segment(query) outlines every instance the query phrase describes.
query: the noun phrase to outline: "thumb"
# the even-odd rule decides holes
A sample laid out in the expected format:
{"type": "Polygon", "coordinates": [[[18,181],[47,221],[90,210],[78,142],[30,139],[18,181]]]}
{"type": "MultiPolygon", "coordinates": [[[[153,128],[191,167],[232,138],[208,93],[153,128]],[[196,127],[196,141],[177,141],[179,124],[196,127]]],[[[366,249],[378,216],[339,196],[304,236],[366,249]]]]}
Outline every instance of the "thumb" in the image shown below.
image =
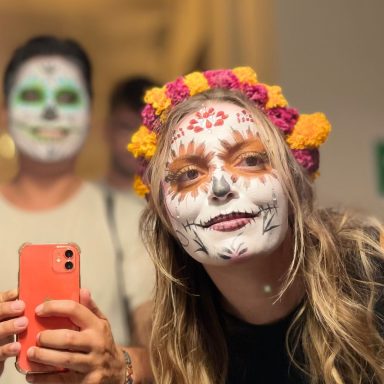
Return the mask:
{"type": "Polygon", "coordinates": [[[86,307],[93,313],[98,317],[101,319],[107,320],[106,316],[101,311],[93,300],[90,291],[87,289],[84,288],[80,289],[80,304],[84,305],[86,307]]]}

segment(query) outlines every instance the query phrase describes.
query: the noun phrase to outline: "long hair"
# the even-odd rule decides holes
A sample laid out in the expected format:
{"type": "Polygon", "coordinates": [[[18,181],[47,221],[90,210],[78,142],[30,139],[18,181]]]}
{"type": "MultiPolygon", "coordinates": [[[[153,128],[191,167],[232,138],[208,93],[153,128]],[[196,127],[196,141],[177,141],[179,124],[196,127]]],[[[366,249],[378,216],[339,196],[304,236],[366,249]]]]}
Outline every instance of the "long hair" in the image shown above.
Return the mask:
{"type": "Polygon", "coordinates": [[[278,129],[242,94],[226,90],[215,89],[194,96],[173,108],[158,135],[158,148],[148,168],[147,177],[151,187],[151,193],[141,223],[142,236],[156,265],[156,288],[151,355],[156,382],[162,384],[179,384],[200,383],[221,384],[225,382],[228,364],[227,348],[217,299],[219,294],[202,266],[185,252],[173,232],[164,205],[161,182],[169,152],[173,129],[184,116],[199,109],[203,103],[209,100],[227,101],[245,108],[253,114],[273,168],[277,170],[289,202],[290,222],[294,240],[292,261],[280,294],[281,296],[298,275],[303,282],[306,295],[288,332],[286,346],[294,364],[306,374],[310,383],[343,384],[384,383],[383,363],[384,359],[383,341],[378,328],[379,320],[375,313],[375,306],[378,301],[381,285],[377,283],[384,256],[378,240],[381,229],[380,224],[373,219],[364,219],[349,213],[315,208],[312,182],[296,162],[278,129]],[[303,352],[302,360],[295,359],[297,349],[303,352]]]}

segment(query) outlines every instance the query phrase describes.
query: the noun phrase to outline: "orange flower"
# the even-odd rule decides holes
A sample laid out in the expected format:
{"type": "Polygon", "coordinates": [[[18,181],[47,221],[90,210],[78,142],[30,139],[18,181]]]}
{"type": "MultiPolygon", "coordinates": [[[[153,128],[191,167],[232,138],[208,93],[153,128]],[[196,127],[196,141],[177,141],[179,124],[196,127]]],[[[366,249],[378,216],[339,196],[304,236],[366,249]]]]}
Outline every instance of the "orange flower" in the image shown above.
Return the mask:
{"type": "Polygon", "coordinates": [[[131,141],[127,146],[128,151],[130,151],[133,155],[136,158],[141,156],[147,158],[145,159],[150,159],[154,154],[156,150],[156,134],[148,130],[146,126],[142,125],[132,136],[131,141]]]}
{"type": "Polygon", "coordinates": [[[316,148],[320,146],[327,138],[331,130],[331,124],[323,113],[318,112],[313,114],[301,114],[291,134],[286,141],[290,147],[290,148],[295,149],[316,148]]]}
{"type": "Polygon", "coordinates": [[[184,77],[184,81],[185,85],[189,88],[191,97],[192,96],[205,91],[206,90],[210,89],[210,87],[207,80],[204,75],[200,72],[194,72],[189,74],[184,77]]]}
{"type": "Polygon", "coordinates": [[[159,115],[166,109],[171,105],[171,100],[167,97],[166,93],[166,89],[164,85],[163,87],[159,88],[160,87],[155,87],[151,89],[146,92],[144,98],[144,102],[148,104],[151,104],[154,109],[156,114],[159,115]]]}
{"type": "Polygon", "coordinates": [[[266,88],[268,92],[268,101],[265,108],[269,109],[277,107],[284,107],[288,105],[288,103],[282,93],[281,87],[274,85],[275,86],[271,86],[264,84],[263,84],[266,88]]]}
{"type": "Polygon", "coordinates": [[[253,69],[250,67],[245,66],[243,67],[237,67],[232,70],[232,71],[241,83],[248,83],[252,85],[258,84],[257,83],[257,76],[253,69]]]}
{"type": "Polygon", "coordinates": [[[140,176],[135,175],[134,179],[133,188],[136,193],[140,196],[142,197],[149,193],[150,191],[148,187],[142,180],[140,176]]]}

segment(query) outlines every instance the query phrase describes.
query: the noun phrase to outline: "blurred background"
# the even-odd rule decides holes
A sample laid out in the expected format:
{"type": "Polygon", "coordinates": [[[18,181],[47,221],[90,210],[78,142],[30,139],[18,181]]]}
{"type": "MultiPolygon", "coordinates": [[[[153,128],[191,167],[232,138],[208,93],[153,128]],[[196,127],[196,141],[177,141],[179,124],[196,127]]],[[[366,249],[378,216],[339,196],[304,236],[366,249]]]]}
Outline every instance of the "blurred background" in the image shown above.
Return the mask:
{"type": "MultiPolygon", "coordinates": [[[[39,34],[52,34],[76,39],[84,46],[93,61],[95,94],[92,133],[78,163],[78,173],[89,179],[99,179],[107,168],[107,152],[102,133],[110,90],[120,78],[130,75],[147,75],[160,82],[171,80],[178,75],[197,69],[218,68],[249,65],[255,68],[261,81],[281,85],[288,101],[302,112],[324,111],[334,126],[328,142],[321,148],[321,177],[316,181],[318,198],[321,205],[341,204],[355,207],[384,219],[384,79],[382,72],[384,68],[384,2],[380,0],[361,1],[357,0],[323,0],[319,2],[303,0],[50,0],[0,0],[0,71],[2,72],[13,50],[32,36],[39,34]]],[[[0,182],[8,181],[17,171],[17,155],[1,119],[0,134],[0,182]]]]}

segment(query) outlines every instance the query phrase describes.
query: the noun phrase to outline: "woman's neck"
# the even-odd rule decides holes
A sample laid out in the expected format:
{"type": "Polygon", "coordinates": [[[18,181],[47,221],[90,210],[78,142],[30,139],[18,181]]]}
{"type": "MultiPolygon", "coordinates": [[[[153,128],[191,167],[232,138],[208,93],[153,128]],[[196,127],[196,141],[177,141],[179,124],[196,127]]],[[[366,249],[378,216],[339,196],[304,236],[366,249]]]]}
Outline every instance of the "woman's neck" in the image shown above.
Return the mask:
{"type": "Polygon", "coordinates": [[[254,256],[253,258],[226,266],[219,266],[205,265],[204,267],[222,295],[223,305],[228,312],[245,321],[254,324],[262,324],[271,323],[284,317],[290,313],[299,303],[303,297],[304,291],[301,281],[298,277],[288,288],[279,300],[277,300],[280,291],[283,285],[292,260],[292,251],[291,236],[287,234],[287,237],[278,249],[271,254],[266,256],[254,256]]]}
{"type": "Polygon", "coordinates": [[[34,163],[30,161],[26,162],[21,161],[18,174],[14,180],[3,186],[0,191],[4,198],[14,205],[21,209],[35,211],[50,209],[58,206],[77,192],[82,183],[81,179],[74,174],[74,161],[69,161],[61,163],[51,164],[34,163]]]}

